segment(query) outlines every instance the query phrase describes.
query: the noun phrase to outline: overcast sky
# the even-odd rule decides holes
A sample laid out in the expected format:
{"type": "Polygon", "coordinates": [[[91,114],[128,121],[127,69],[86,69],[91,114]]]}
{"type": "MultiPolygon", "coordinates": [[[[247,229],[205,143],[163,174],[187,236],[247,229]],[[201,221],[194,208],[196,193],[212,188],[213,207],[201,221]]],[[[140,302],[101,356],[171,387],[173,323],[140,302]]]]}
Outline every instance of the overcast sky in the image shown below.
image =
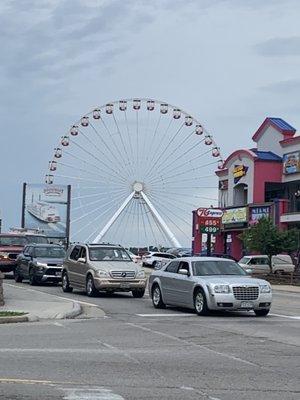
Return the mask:
{"type": "Polygon", "coordinates": [[[95,106],[120,98],[145,97],[160,99],[179,106],[203,122],[212,133],[225,156],[238,147],[252,147],[251,136],[266,116],[281,117],[300,130],[299,96],[300,88],[300,2],[296,0],[139,0],[1,0],[0,5],[0,68],[1,102],[0,205],[5,227],[20,224],[22,182],[41,182],[58,137],[77,119],[95,106]]]}

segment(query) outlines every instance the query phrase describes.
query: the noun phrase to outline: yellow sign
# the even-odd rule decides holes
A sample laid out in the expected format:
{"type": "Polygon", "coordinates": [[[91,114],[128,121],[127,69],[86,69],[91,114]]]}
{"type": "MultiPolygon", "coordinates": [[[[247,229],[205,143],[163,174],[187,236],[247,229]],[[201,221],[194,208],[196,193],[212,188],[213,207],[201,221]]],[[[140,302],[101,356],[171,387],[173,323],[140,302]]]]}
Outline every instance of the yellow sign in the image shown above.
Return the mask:
{"type": "Polygon", "coordinates": [[[233,170],[234,182],[235,184],[238,183],[241,178],[246,175],[248,169],[249,168],[244,165],[235,165],[233,170]]]}
{"type": "Polygon", "coordinates": [[[247,222],[247,208],[245,207],[239,207],[241,208],[236,208],[224,210],[224,213],[222,219],[222,223],[225,224],[242,223],[247,222]]]}

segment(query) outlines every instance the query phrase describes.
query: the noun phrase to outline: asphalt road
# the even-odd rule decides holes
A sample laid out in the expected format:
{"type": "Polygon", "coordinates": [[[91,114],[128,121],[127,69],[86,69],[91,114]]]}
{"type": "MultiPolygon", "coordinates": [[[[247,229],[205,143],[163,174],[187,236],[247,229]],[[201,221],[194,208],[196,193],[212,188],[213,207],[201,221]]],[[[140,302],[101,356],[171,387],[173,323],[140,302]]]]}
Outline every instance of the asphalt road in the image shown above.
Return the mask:
{"type": "MultiPolygon", "coordinates": [[[[225,314],[216,314],[206,317],[198,317],[192,312],[180,309],[155,310],[147,296],[143,299],[134,299],[129,295],[100,296],[91,300],[81,293],[65,294],[57,286],[41,286],[34,289],[101,307],[107,313],[105,317],[7,325],[0,326],[0,398],[4,400],[30,399],[109,400],[161,399],[254,400],[300,399],[300,294],[281,292],[275,293],[271,315],[266,318],[256,318],[253,313],[225,314]]],[[[17,284],[27,288],[27,284],[17,284]]]]}

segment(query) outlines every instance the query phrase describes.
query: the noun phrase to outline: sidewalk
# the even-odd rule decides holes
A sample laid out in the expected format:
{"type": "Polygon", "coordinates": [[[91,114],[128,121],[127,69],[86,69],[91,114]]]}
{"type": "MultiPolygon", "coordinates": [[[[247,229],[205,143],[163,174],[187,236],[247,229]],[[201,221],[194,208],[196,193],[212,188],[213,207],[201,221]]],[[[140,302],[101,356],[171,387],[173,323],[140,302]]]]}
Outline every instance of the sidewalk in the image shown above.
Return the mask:
{"type": "Polygon", "coordinates": [[[282,291],[297,293],[299,293],[300,295],[300,286],[288,285],[279,285],[271,284],[273,290],[282,291]]]}
{"type": "Polygon", "coordinates": [[[81,313],[81,307],[79,303],[67,300],[40,292],[36,291],[25,286],[23,287],[17,287],[8,283],[4,283],[4,294],[5,306],[0,307],[0,311],[16,311],[28,313],[28,321],[36,321],[42,319],[56,319],[73,318],[77,316],[81,313]]]}

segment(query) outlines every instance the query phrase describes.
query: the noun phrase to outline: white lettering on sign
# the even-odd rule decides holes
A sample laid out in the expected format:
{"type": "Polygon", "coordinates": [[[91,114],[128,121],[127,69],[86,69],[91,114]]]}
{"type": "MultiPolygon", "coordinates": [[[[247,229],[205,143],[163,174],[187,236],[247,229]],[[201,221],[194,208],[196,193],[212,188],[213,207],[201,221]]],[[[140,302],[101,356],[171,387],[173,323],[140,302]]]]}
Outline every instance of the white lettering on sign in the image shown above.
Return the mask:
{"type": "Polygon", "coordinates": [[[205,208],[200,208],[198,209],[197,210],[197,215],[200,217],[209,217],[218,218],[222,218],[223,214],[223,212],[221,209],[205,208]]]}

